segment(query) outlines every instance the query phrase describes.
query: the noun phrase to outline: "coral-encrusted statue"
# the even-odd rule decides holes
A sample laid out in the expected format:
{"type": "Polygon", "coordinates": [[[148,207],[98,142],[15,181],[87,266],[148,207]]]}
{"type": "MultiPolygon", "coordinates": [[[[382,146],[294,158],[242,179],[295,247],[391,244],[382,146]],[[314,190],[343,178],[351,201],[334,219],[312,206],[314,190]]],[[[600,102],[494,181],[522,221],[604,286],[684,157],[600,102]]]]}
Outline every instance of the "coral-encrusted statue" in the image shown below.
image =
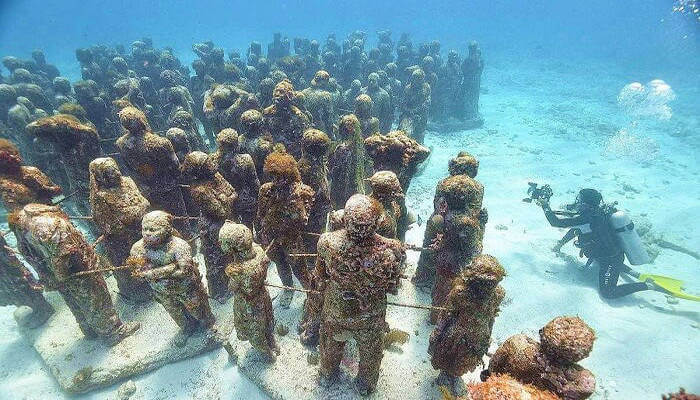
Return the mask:
{"type": "Polygon", "coordinates": [[[395,173],[399,179],[403,190],[406,192],[414,175],[416,174],[418,166],[427,159],[430,154],[429,149],[410,137],[404,131],[392,131],[385,135],[375,134],[365,139],[364,143],[367,149],[367,152],[374,162],[374,171],[380,171],[387,170],[395,173]]]}
{"type": "Polygon", "coordinates": [[[189,244],[183,239],[173,236],[172,216],[162,211],[152,211],[144,216],[142,223],[142,238],[131,247],[130,262],[135,265],[134,276],[147,280],[153,290],[155,299],[164,307],[180,329],[174,340],[175,345],[181,347],[185,345],[189,337],[199,331],[211,328],[215,322],[215,318],[211,311],[206,292],[201,281],[200,275],[192,258],[189,244]]]}
{"type": "Polygon", "coordinates": [[[366,174],[365,155],[365,150],[359,121],[355,115],[350,114],[342,117],[339,124],[338,132],[339,142],[329,159],[329,176],[331,191],[331,202],[334,210],[341,209],[349,197],[356,193],[365,193],[365,182],[366,174]]]}
{"type": "Polygon", "coordinates": [[[387,238],[396,239],[398,236],[398,223],[405,211],[402,206],[404,195],[396,174],[390,171],[378,171],[369,180],[372,190],[371,197],[375,199],[382,205],[383,209],[378,224],[377,233],[387,238]]]}
{"type": "MultiPolygon", "coordinates": [[[[331,209],[330,200],[330,188],[327,176],[328,172],[327,157],[330,145],[330,140],[324,132],[316,129],[309,129],[304,134],[302,141],[302,151],[303,155],[298,164],[302,182],[312,188],[315,193],[313,203],[310,210],[309,217],[309,221],[307,225],[307,233],[320,233],[325,231],[327,215],[331,209]]],[[[318,236],[307,234],[303,237],[307,253],[315,253],[318,240],[318,236]]]]}
{"type": "MultiPolygon", "coordinates": [[[[180,177],[179,161],[169,140],[151,132],[145,113],[133,107],[126,107],[119,112],[120,122],[128,132],[119,138],[116,143],[129,174],[139,186],[144,195],[151,203],[154,208],[162,209],[178,216],[183,216],[187,214],[181,189],[178,182],[180,177]]],[[[189,227],[189,223],[186,220],[176,225],[181,233],[185,234],[189,227]]]]}
{"type": "Polygon", "coordinates": [[[89,163],[100,155],[99,136],[97,131],[93,126],[82,123],[71,115],[60,114],[34,121],[26,127],[27,132],[51,143],[58,152],[67,174],[71,192],[77,192],[74,198],[78,211],[89,216],[89,178],[88,169],[89,163]]]}
{"type": "Polygon", "coordinates": [[[9,249],[4,237],[0,232],[0,306],[12,305],[19,306],[26,306],[32,308],[32,313],[18,321],[19,324],[30,328],[34,328],[44,324],[54,311],[53,307],[44,299],[42,292],[42,288],[32,275],[22,264],[12,251],[9,249]]]}
{"type": "Polygon", "coordinates": [[[267,181],[264,176],[264,164],[266,157],[273,151],[273,139],[269,132],[265,130],[262,113],[257,110],[247,110],[241,115],[240,122],[241,127],[239,140],[244,142],[243,146],[244,152],[250,155],[253,159],[258,179],[262,182],[267,181]]]}
{"type": "Polygon", "coordinates": [[[481,56],[481,50],[477,42],[473,41],[469,43],[469,54],[463,61],[461,66],[463,77],[461,89],[462,92],[463,106],[460,117],[464,120],[469,121],[473,121],[475,127],[483,125],[483,119],[479,113],[479,102],[481,78],[484,66],[481,56]]]}
{"type": "Polygon", "coordinates": [[[576,363],[587,357],[591,352],[595,338],[594,332],[584,321],[577,317],[561,316],[552,320],[540,330],[540,343],[522,334],[518,334],[509,338],[493,353],[487,370],[482,372],[482,378],[495,374],[507,374],[524,383],[531,384],[543,389],[551,391],[563,399],[572,400],[586,399],[591,396],[595,389],[595,376],[589,371],[576,363]]]}
{"type": "Polygon", "coordinates": [[[8,212],[19,210],[27,204],[33,203],[50,204],[52,197],[59,195],[61,192],[61,188],[53,183],[50,178],[43,173],[36,167],[23,166],[20,153],[16,146],[6,139],[0,139],[0,198],[5,208],[8,212]]]}
{"type": "Polygon", "coordinates": [[[103,276],[99,273],[90,273],[78,276],[72,276],[76,273],[98,269],[98,257],[93,248],[85,239],[79,230],[69,221],[68,216],[57,207],[38,204],[30,204],[11,216],[15,223],[19,250],[24,257],[37,272],[41,282],[47,290],[57,290],[62,296],[75,318],[85,337],[89,339],[100,338],[107,346],[113,346],[138,329],[140,325],[136,323],[122,323],[115,309],[103,276]]]}
{"type": "MultiPolygon", "coordinates": [[[[93,221],[104,236],[103,245],[107,256],[114,267],[123,266],[128,258],[131,247],[140,237],[141,220],[148,211],[150,204],[147,199],[143,197],[131,178],[122,176],[116,161],[111,158],[99,158],[92,161],[89,166],[90,176],[90,203],[92,211],[93,221]]],[[[147,282],[134,278],[128,270],[115,270],[114,275],[121,294],[135,302],[144,302],[152,299],[152,292],[147,282]]]]}
{"type": "MultiPolygon", "coordinates": [[[[423,247],[430,247],[442,233],[444,217],[451,209],[460,210],[464,208],[463,203],[457,202],[456,206],[450,207],[445,199],[454,199],[453,195],[446,196],[445,190],[449,190],[452,185],[443,185],[447,178],[438,184],[434,199],[434,210],[427,222],[424,236],[423,247]]],[[[448,167],[450,176],[464,175],[472,179],[466,180],[475,191],[482,193],[478,199],[483,197],[483,186],[478,182],[473,180],[477,175],[479,164],[478,160],[467,152],[463,151],[449,161],[448,167]]],[[[434,253],[425,250],[420,256],[415,274],[411,281],[418,287],[431,287],[434,283],[435,274],[434,253]]],[[[476,213],[483,231],[488,218],[487,210],[479,207],[469,211],[473,214],[476,213]]],[[[481,200],[474,200],[474,206],[481,204],[481,200]]],[[[454,182],[463,181],[453,179],[454,182]]]]}
{"type": "MultiPolygon", "coordinates": [[[[271,177],[271,181],[260,186],[257,216],[260,223],[260,234],[264,242],[270,243],[274,240],[268,254],[275,263],[282,283],[286,286],[293,286],[293,273],[303,286],[307,287],[307,275],[306,264],[302,258],[290,257],[289,254],[303,252],[302,234],[306,231],[314,195],[313,189],[302,183],[297,163],[291,155],[280,152],[273,152],[266,158],[264,171],[271,177]]],[[[289,308],[294,291],[286,290],[283,294],[279,304],[284,308],[289,308]]]]}
{"type": "Polygon", "coordinates": [[[233,303],[234,321],[238,340],[248,340],[254,348],[266,355],[271,361],[275,360],[279,350],[274,337],[274,328],[275,324],[270,295],[264,285],[270,261],[262,247],[253,242],[251,230],[244,225],[226,221],[219,233],[220,244],[223,251],[229,258],[230,262],[225,270],[234,299],[233,303]]]}
{"type": "Polygon", "coordinates": [[[297,99],[298,95],[290,81],[285,79],[280,82],[275,86],[273,94],[273,104],[265,109],[263,113],[265,126],[276,142],[282,143],[290,154],[297,158],[301,157],[301,141],[303,133],[306,129],[310,127],[310,121],[307,114],[294,104],[297,99]]]}
{"type": "Polygon", "coordinates": [[[437,381],[438,385],[447,386],[454,396],[464,396],[466,388],[461,376],[483,364],[482,359],[489,347],[492,328],[499,306],[505,295],[503,288],[498,284],[505,275],[505,271],[496,258],[488,255],[479,255],[472,261],[471,265],[456,278],[443,306],[450,310],[440,312],[436,326],[430,337],[429,352],[431,356],[431,362],[434,369],[441,370],[437,381]]]}
{"type": "Polygon", "coordinates": [[[314,127],[324,132],[333,132],[333,126],[337,119],[335,108],[329,82],[331,76],[327,71],[319,70],[311,81],[311,86],[301,91],[306,108],[310,113],[312,117],[312,122],[314,127]]]}
{"type": "MultiPolygon", "coordinates": [[[[550,392],[531,385],[522,383],[508,375],[491,375],[485,382],[469,384],[468,387],[469,394],[466,398],[473,400],[492,400],[496,399],[501,400],[561,400],[559,397],[550,392]]],[[[446,399],[455,398],[451,394],[447,393],[448,389],[441,389],[446,399]]]]}
{"type": "Polygon", "coordinates": [[[373,110],[374,104],[372,98],[366,94],[361,94],[355,98],[354,115],[359,119],[362,135],[365,139],[372,134],[379,133],[380,127],[379,123],[380,123],[379,119],[374,116],[373,110]]]}
{"type": "Polygon", "coordinates": [[[217,136],[217,140],[218,148],[213,156],[219,172],[231,185],[235,190],[237,194],[237,199],[234,205],[236,212],[240,217],[242,223],[252,230],[257,208],[257,200],[260,184],[253,158],[248,154],[242,153],[240,147],[240,138],[237,132],[230,127],[221,131],[217,136]]]}
{"type": "Polygon", "coordinates": [[[379,83],[379,74],[375,72],[369,74],[367,82],[367,87],[362,88],[362,93],[368,95],[373,102],[371,115],[377,118],[379,122],[378,132],[389,132],[394,119],[393,110],[391,104],[391,100],[388,92],[381,87],[379,83]]]}
{"type": "Polygon", "coordinates": [[[412,73],[410,82],[406,86],[404,91],[399,122],[399,128],[405,132],[412,138],[423,144],[424,135],[427,124],[428,113],[431,101],[431,87],[426,81],[424,71],[417,67],[412,73]]]}
{"type": "Polygon", "coordinates": [[[356,340],[359,352],[359,368],[355,383],[358,392],[364,396],[376,389],[383,352],[383,339],[386,327],[385,319],[388,293],[396,293],[401,275],[401,265],[405,255],[400,241],[384,238],[376,233],[381,207],[376,201],[367,196],[358,194],[351,197],[344,206],[344,217],[345,229],[323,234],[319,240],[318,249],[319,257],[314,277],[318,290],[323,293],[323,306],[321,314],[320,343],[320,382],[324,387],[332,384],[337,377],[346,342],[350,337],[356,340]]]}
{"type": "Polygon", "coordinates": [[[222,303],[231,295],[228,289],[227,279],[224,270],[228,262],[221,250],[219,243],[219,230],[226,220],[237,220],[234,205],[238,195],[234,189],[217,170],[214,160],[205,153],[201,152],[192,152],[186,156],[182,166],[182,174],[189,184],[189,192],[193,202],[200,212],[199,223],[199,229],[202,251],[205,260],[207,281],[210,296],[222,303]]]}

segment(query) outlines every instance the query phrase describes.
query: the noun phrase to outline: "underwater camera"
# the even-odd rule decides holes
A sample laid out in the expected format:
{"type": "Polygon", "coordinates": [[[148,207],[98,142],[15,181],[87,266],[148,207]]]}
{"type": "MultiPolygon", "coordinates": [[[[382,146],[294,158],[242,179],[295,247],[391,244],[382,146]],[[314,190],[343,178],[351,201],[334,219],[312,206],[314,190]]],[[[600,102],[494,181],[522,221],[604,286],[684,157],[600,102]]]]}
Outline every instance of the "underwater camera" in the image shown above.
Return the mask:
{"type": "Polygon", "coordinates": [[[551,197],[553,196],[553,192],[549,184],[547,184],[540,186],[536,183],[532,182],[528,182],[528,189],[527,191],[528,197],[524,198],[523,201],[524,202],[530,203],[537,200],[543,200],[548,202],[551,197]]]}

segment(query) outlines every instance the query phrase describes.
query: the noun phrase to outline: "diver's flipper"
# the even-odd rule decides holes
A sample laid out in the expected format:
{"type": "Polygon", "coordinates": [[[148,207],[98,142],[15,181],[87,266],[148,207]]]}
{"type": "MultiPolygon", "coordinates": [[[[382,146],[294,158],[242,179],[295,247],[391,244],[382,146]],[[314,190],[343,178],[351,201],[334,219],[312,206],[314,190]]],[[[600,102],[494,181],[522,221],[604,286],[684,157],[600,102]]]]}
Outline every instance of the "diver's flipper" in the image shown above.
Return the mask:
{"type": "Polygon", "coordinates": [[[684,292],[682,288],[683,284],[683,281],[665,276],[649,274],[641,274],[637,279],[643,282],[650,279],[657,285],[670,293],[672,296],[688,300],[700,302],[700,296],[695,296],[684,292]]]}

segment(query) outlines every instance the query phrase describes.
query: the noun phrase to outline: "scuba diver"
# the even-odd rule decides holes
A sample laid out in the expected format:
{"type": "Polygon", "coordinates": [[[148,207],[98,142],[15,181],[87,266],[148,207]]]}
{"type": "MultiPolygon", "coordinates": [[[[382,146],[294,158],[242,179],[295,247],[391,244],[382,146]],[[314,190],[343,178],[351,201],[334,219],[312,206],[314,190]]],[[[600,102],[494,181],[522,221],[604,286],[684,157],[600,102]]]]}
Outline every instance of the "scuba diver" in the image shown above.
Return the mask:
{"type": "Polygon", "coordinates": [[[559,228],[571,228],[561,240],[557,242],[553,250],[558,253],[562,246],[575,237],[577,238],[575,245],[581,249],[580,255],[588,258],[586,267],[596,263],[599,269],[599,290],[602,297],[610,299],[622,297],[639,291],[652,290],[697,301],[698,297],[686,294],[680,288],[682,282],[670,278],[647,274],[641,274],[625,264],[625,256],[631,265],[640,265],[650,262],[649,257],[628,215],[615,208],[616,203],[610,204],[603,203],[602,195],[595,189],[581,189],[574,204],[567,206],[568,211],[555,211],[550,208],[549,201],[553,193],[549,185],[539,186],[530,182],[529,195],[524,201],[533,202],[541,206],[550,225],[559,228]],[[621,273],[628,274],[640,281],[618,285],[618,280],[621,273]]]}

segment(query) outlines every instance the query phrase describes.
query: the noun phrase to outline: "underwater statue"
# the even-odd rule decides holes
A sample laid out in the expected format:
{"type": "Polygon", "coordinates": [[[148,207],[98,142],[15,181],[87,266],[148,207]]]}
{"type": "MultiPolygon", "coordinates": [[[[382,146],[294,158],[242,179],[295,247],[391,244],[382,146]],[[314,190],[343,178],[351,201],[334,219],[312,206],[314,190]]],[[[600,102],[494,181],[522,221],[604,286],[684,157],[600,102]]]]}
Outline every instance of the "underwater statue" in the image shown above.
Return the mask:
{"type": "Polygon", "coordinates": [[[387,327],[385,319],[388,293],[397,293],[401,271],[401,265],[405,257],[400,241],[385,238],[376,233],[382,206],[368,196],[358,194],[351,197],[346,203],[344,209],[344,229],[323,234],[318,243],[318,261],[314,276],[318,290],[323,293],[323,302],[320,331],[320,385],[329,386],[337,379],[346,341],[353,337],[356,341],[359,353],[359,367],[355,383],[359,394],[366,395],[375,390],[383,354],[383,338],[387,327]]]}
{"type": "Polygon", "coordinates": [[[380,84],[380,77],[378,73],[373,72],[369,74],[366,87],[362,88],[362,93],[368,95],[371,99],[373,103],[371,110],[371,116],[377,118],[379,123],[378,132],[389,132],[394,119],[393,110],[391,106],[391,100],[389,94],[380,84]]]}
{"type": "Polygon", "coordinates": [[[14,251],[9,248],[3,234],[5,232],[0,232],[0,306],[12,305],[19,306],[25,306],[31,308],[31,314],[22,316],[18,321],[19,325],[31,328],[35,328],[45,323],[54,312],[53,307],[47,302],[42,293],[43,288],[41,285],[15,255],[14,251]]]}
{"type": "Polygon", "coordinates": [[[426,82],[425,75],[422,69],[418,68],[411,73],[410,82],[405,86],[403,96],[403,101],[400,108],[399,129],[405,132],[419,143],[423,143],[425,130],[427,126],[428,113],[431,101],[431,86],[426,82]]]}
{"type": "Polygon", "coordinates": [[[304,134],[302,140],[302,157],[298,163],[302,182],[310,187],[315,192],[312,206],[310,210],[306,233],[303,237],[306,253],[315,253],[318,240],[318,236],[312,234],[319,234],[325,231],[327,216],[331,210],[330,193],[330,187],[328,179],[328,167],[327,156],[331,143],[329,137],[322,131],[315,129],[308,129],[304,134]]]}
{"type": "Polygon", "coordinates": [[[379,202],[382,206],[382,210],[377,229],[377,233],[386,238],[394,239],[398,238],[398,225],[403,215],[406,211],[404,205],[404,194],[397,177],[396,174],[390,171],[378,171],[368,179],[372,190],[371,197],[379,202]]]}
{"type": "MultiPolygon", "coordinates": [[[[423,248],[428,248],[435,242],[437,238],[443,234],[441,230],[443,225],[445,215],[450,211],[450,207],[446,200],[445,194],[444,190],[451,190],[451,185],[445,185],[441,184],[448,178],[444,178],[437,186],[434,201],[434,210],[426,225],[423,243],[423,248]]],[[[462,151],[454,158],[449,161],[448,165],[448,169],[450,176],[464,175],[472,179],[470,180],[464,180],[478,192],[483,192],[483,186],[478,182],[474,180],[478,171],[479,163],[477,159],[469,153],[462,151]]],[[[417,266],[415,275],[412,278],[412,282],[419,287],[430,287],[434,284],[435,272],[434,253],[429,251],[422,251],[417,266]]],[[[470,210],[473,212],[478,212],[478,219],[483,232],[488,218],[487,212],[485,208],[470,210]]],[[[460,209],[465,207],[458,202],[455,209],[460,209]]],[[[476,201],[474,205],[482,203],[480,201],[476,201]]],[[[452,195],[448,198],[453,199],[452,195]]]]}
{"type": "Polygon", "coordinates": [[[343,109],[347,112],[354,109],[356,101],[357,96],[362,95],[362,82],[358,79],[354,79],[347,90],[343,91],[342,100],[342,105],[343,109]]]}
{"type": "Polygon", "coordinates": [[[98,257],[93,248],[85,239],[82,234],[69,220],[67,215],[56,206],[37,204],[29,204],[14,215],[18,247],[22,255],[38,274],[41,283],[46,290],[55,290],[60,293],[76,320],[84,336],[89,339],[98,338],[107,346],[114,346],[141,326],[136,322],[122,323],[115,309],[103,276],[98,272],[79,275],[74,274],[99,269],[98,257]]]}
{"type": "Polygon", "coordinates": [[[192,152],[186,156],[181,168],[183,177],[187,181],[189,186],[188,191],[193,202],[199,211],[198,225],[201,244],[201,250],[205,260],[207,283],[210,296],[223,304],[232,295],[228,289],[228,282],[224,270],[228,262],[227,257],[223,254],[219,242],[219,230],[226,220],[237,221],[237,214],[234,205],[237,199],[237,194],[234,189],[217,170],[215,161],[204,152],[192,152]]]}
{"type": "Polygon", "coordinates": [[[99,136],[94,126],[81,123],[78,119],[70,115],[59,114],[34,121],[26,127],[28,133],[51,143],[59,154],[61,162],[65,168],[70,188],[67,193],[77,192],[72,199],[79,212],[84,215],[90,215],[89,198],[89,175],[88,171],[89,163],[101,155],[99,136]]]}
{"type": "Polygon", "coordinates": [[[448,387],[454,396],[465,396],[466,388],[461,376],[473,370],[478,366],[484,364],[482,360],[489,347],[494,320],[499,310],[499,306],[505,295],[504,289],[498,284],[505,275],[505,271],[496,258],[488,255],[480,255],[475,257],[468,268],[464,269],[454,281],[443,306],[448,309],[440,312],[436,326],[431,335],[428,350],[433,368],[441,371],[436,384],[448,387]]]}
{"type": "Polygon", "coordinates": [[[373,106],[374,108],[373,100],[366,94],[361,94],[355,98],[354,115],[359,119],[363,139],[379,132],[379,128],[380,120],[373,115],[373,106]]]}
{"type": "Polygon", "coordinates": [[[14,144],[5,139],[0,139],[0,198],[4,207],[8,213],[20,210],[26,205],[31,203],[50,204],[53,197],[61,194],[61,188],[52,182],[53,181],[36,167],[24,166],[22,158],[18,149],[14,144]]]}
{"type": "Polygon", "coordinates": [[[266,158],[273,150],[273,139],[269,132],[265,130],[262,112],[255,110],[247,110],[241,115],[240,122],[239,141],[243,142],[242,147],[242,151],[248,154],[252,157],[255,167],[257,176],[260,182],[268,181],[264,175],[264,163],[266,158]]]}
{"type": "Polygon", "coordinates": [[[267,356],[269,360],[274,361],[279,353],[279,349],[274,336],[274,329],[275,323],[271,300],[268,290],[264,285],[270,261],[261,246],[253,242],[252,232],[247,226],[228,221],[222,227],[219,233],[219,239],[222,250],[229,259],[229,263],[224,270],[229,279],[229,286],[233,296],[234,323],[238,340],[248,340],[254,348],[267,356]]]}
{"type": "Polygon", "coordinates": [[[266,129],[271,134],[274,139],[275,143],[282,143],[285,147],[287,151],[297,159],[301,157],[301,141],[304,131],[310,127],[310,120],[308,115],[295,104],[298,100],[299,94],[295,91],[291,82],[285,79],[277,84],[274,89],[273,96],[273,104],[263,110],[263,116],[266,129]]]}
{"type": "Polygon", "coordinates": [[[254,95],[234,85],[228,84],[216,84],[205,93],[203,109],[207,119],[209,120],[216,132],[226,128],[238,128],[238,124],[241,116],[246,110],[259,108],[259,103],[254,95]]]}
{"type": "Polygon", "coordinates": [[[335,210],[342,208],[346,201],[355,193],[365,193],[365,179],[368,172],[366,169],[365,150],[359,121],[354,114],[342,116],[338,128],[338,137],[339,141],[329,159],[329,177],[331,192],[331,204],[335,210]]]}
{"type": "Polygon", "coordinates": [[[407,192],[411,181],[413,177],[417,172],[419,165],[429,157],[430,151],[429,149],[410,137],[404,131],[392,131],[386,134],[377,134],[367,137],[364,142],[368,154],[374,162],[374,171],[380,171],[387,170],[395,173],[400,181],[403,191],[407,192]]]}
{"type": "Polygon", "coordinates": [[[518,334],[510,337],[495,351],[490,360],[488,369],[482,372],[482,379],[495,374],[507,374],[523,383],[530,384],[542,389],[551,391],[565,400],[577,400],[589,398],[595,390],[596,381],[592,373],[577,363],[588,356],[592,349],[595,338],[594,332],[584,321],[577,317],[560,316],[547,323],[539,332],[540,343],[523,334],[518,334]]]}
{"type": "MultiPolygon", "coordinates": [[[[288,255],[303,252],[304,247],[302,237],[306,231],[315,191],[302,182],[297,163],[290,154],[279,152],[273,152],[266,158],[264,170],[272,180],[262,185],[259,190],[257,218],[260,224],[259,234],[265,243],[271,244],[268,254],[271,260],[276,263],[277,271],[284,286],[293,286],[294,275],[303,287],[307,286],[307,275],[306,262],[301,258],[288,255]]],[[[285,290],[279,303],[282,308],[289,308],[294,292],[290,290],[285,290]]]]}
{"type": "Polygon", "coordinates": [[[241,147],[241,138],[235,130],[228,128],[219,132],[216,139],[218,147],[216,151],[213,155],[214,161],[219,171],[226,181],[236,190],[237,197],[233,207],[240,218],[242,223],[252,230],[257,210],[257,198],[260,185],[254,161],[250,154],[243,153],[241,147]]]}
{"type": "Polygon", "coordinates": [[[178,347],[184,346],[190,336],[200,331],[211,328],[215,322],[201,278],[191,255],[190,246],[186,241],[173,235],[172,216],[164,211],[152,211],[145,215],[142,222],[142,238],[131,247],[130,261],[135,267],[133,274],[138,278],[147,280],[153,291],[155,299],[162,305],[180,329],[173,342],[178,347]]]}
{"type": "Polygon", "coordinates": [[[311,86],[301,91],[306,109],[308,110],[312,117],[312,123],[314,128],[324,132],[333,132],[334,124],[338,118],[329,82],[331,76],[327,71],[319,70],[311,81],[311,86]]]}
{"type": "MultiPolygon", "coordinates": [[[[133,180],[129,177],[122,176],[121,172],[115,160],[111,158],[97,158],[89,164],[90,180],[90,203],[92,211],[92,220],[104,237],[102,243],[107,257],[113,266],[117,267],[125,265],[132,245],[140,238],[141,219],[149,211],[150,203],[142,195],[133,180]]],[[[134,278],[128,270],[115,270],[113,274],[117,282],[120,294],[131,301],[142,303],[152,299],[152,292],[147,282],[134,278]]]]}
{"type": "Polygon", "coordinates": [[[484,65],[481,55],[481,50],[476,40],[469,43],[469,53],[463,61],[461,66],[463,78],[461,87],[463,103],[463,108],[461,114],[462,119],[468,121],[474,121],[476,127],[483,125],[483,119],[479,113],[479,103],[481,80],[481,76],[483,71],[484,65]]]}
{"type": "MultiPolygon", "coordinates": [[[[121,154],[122,160],[127,169],[128,174],[136,183],[143,194],[150,202],[153,208],[164,210],[176,216],[187,216],[187,211],[179,182],[180,176],[180,164],[171,142],[167,139],[153,133],[143,112],[133,107],[126,107],[119,112],[119,118],[124,128],[127,132],[117,140],[116,145],[121,154]]],[[[186,234],[189,229],[189,221],[181,220],[176,225],[181,234],[186,234]]]]}

